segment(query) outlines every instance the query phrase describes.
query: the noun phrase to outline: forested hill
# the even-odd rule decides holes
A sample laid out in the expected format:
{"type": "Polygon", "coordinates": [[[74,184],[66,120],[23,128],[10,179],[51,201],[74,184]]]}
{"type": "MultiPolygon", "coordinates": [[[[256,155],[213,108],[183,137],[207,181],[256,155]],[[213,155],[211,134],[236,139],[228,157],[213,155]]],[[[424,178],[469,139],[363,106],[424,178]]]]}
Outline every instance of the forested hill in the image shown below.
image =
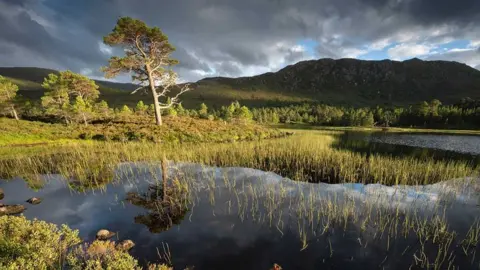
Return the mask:
{"type": "MultiPolygon", "coordinates": [[[[370,61],[351,59],[320,59],[300,62],[286,67],[276,72],[251,77],[231,78],[216,77],[204,79],[192,84],[193,90],[183,97],[183,105],[191,108],[198,107],[201,102],[211,106],[227,105],[236,100],[248,106],[274,106],[308,102],[352,106],[397,105],[406,105],[438,99],[445,104],[455,103],[464,98],[480,99],[480,71],[458,62],[436,61],[425,61],[414,59],[401,62],[388,60],[370,61]]],[[[21,89],[20,93],[27,98],[38,99],[43,93],[41,86],[44,77],[56,70],[36,68],[0,68],[0,74],[13,80],[21,89]]],[[[128,90],[134,89],[135,85],[100,81],[96,81],[100,87],[101,97],[113,105],[124,104],[133,105],[140,100],[150,103],[149,96],[130,95],[128,90]]]]}
{"type": "Polygon", "coordinates": [[[438,61],[423,61],[417,58],[401,62],[388,60],[376,61],[370,61],[351,59],[325,59],[305,61],[288,66],[277,72],[250,77],[236,78],[208,78],[200,81],[196,84],[201,88],[213,86],[219,90],[224,89],[235,89],[239,91],[259,91],[281,93],[285,95],[314,100],[331,104],[354,105],[377,105],[387,104],[404,105],[416,103],[426,100],[438,99],[445,103],[454,103],[465,97],[480,98],[480,71],[458,62],[438,61]]]}
{"type": "MultiPolygon", "coordinates": [[[[28,99],[37,100],[45,93],[41,85],[47,76],[52,73],[58,73],[58,71],[50,69],[31,67],[0,67],[0,75],[6,77],[19,86],[19,94],[28,99]]],[[[123,105],[124,104],[132,105],[145,97],[139,96],[134,96],[130,95],[130,92],[137,87],[135,85],[127,83],[118,83],[100,80],[94,80],[99,87],[100,93],[101,93],[100,98],[106,100],[112,105],[119,104],[123,105]]]]}
{"type": "MultiPolygon", "coordinates": [[[[34,86],[41,89],[41,84],[48,75],[52,73],[58,73],[58,71],[50,69],[31,67],[0,67],[0,75],[13,79],[19,80],[25,83],[30,84],[30,88],[34,88],[34,86]]],[[[135,89],[135,85],[128,83],[118,83],[100,80],[95,80],[96,84],[104,88],[109,88],[119,90],[124,90],[129,91],[135,89]]]]}

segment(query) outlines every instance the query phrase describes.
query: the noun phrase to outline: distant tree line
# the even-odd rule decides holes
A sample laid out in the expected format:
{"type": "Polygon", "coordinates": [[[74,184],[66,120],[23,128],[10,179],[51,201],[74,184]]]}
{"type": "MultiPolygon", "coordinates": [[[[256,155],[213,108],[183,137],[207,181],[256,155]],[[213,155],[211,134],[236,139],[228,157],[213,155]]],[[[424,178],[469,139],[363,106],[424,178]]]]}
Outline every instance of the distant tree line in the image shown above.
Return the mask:
{"type": "Polygon", "coordinates": [[[322,104],[318,105],[306,104],[283,107],[261,108],[252,110],[254,120],[260,123],[267,123],[271,124],[282,123],[300,123],[325,126],[351,126],[412,127],[439,128],[480,128],[480,100],[474,100],[466,97],[456,104],[452,105],[443,105],[440,101],[435,99],[429,102],[425,101],[412,106],[402,107],[383,107],[379,106],[371,108],[358,108],[334,106],[322,104]]]}

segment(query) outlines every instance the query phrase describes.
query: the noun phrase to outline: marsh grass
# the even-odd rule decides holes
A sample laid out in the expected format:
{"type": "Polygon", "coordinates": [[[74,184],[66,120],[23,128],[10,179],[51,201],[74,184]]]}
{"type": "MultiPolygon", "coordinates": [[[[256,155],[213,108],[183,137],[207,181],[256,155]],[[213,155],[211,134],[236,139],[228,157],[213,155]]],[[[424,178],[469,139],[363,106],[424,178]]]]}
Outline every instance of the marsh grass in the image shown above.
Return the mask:
{"type": "MultiPolygon", "coordinates": [[[[172,170],[177,171],[178,179],[187,185],[192,202],[200,203],[199,195],[213,207],[213,217],[220,212],[238,215],[240,222],[252,222],[266,225],[283,236],[288,231],[296,231],[299,242],[299,252],[305,250],[317,242],[324,242],[330,251],[325,260],[335,256],[339,237],[346,234],[357,239],[360,246],[366,250],[370,246],[382,247],[385,257],[379,267],[400,257],[413,268],[432,269],[456,269],[460,265],[474,267],[478,240],[478,224],[474,223],[468,232],[451,227],[445,215],[457,201],[449,194],[470,185],[467,180],[458,183],[454,182],[450,187],[442,186],[446,198],[439,198],[436,202],[430,203],[415,199],[407,205],[401,201],[401,194],[387,194],[381,189],[370,194],[364,199],[359,199],[354,193],[323,190],[307,183],[282,181],[270,182],[266,179],[248,180],[248,174],[241,181],[233,174],[220,176],[210,167],[201,167],[189,174],[185,167],[175,168],[174,164],[172,170]],[[198,181],[202,183],[201,187],[196,185],[198,181]],[[331,241],[335,236],[337,241],[331,241]],[[257,185],[254,181],[260,181],[257,185]],[[312,188],[304,188],[308,185],[312,188]]],[[[193,213],[196,205],[193,203],[188,206],[193,213]]],[[[151,163],[150,171],[155,174],[155,168],[151,163]]]]}
{"type": "MultiPolygon", "coordinates": [[[[454,269],[465,254],[474,266],[480,232],[477,220],[467,233],[458,232],[449,225],[444,215],[457,194],[467,189],[472,190],[465,179],[453,182],[452,186],[442,185],[442,195],[433,206],[414,202],[407,208],[387,194],[372,194],[364,202],[347,192],[322,194],[316,189],[303,190],[304,182],[351,183],[374,183],[393,186],[432,184],[451,179],[478,176],[478,168],[461,161],[440,161],[371,155],[369,156],[331,148],[335,138],[329,134],[315,132],[301,133],[291,137],[265,141],[222,144],[168,144],[103,142],[68,145],[60,145],[53,151],[45,146],[37,146],[18,155],[10,155],[0,159],[0,177],[5,179],[38,175],[60,174],[77,190],[104,188],[106,184],[118,181],[134,181],[140,171],[132,169],[137,164],[147,164],[142,172],[152,177],[155,188],[145,194],[136,195],[134,199],[149,210],[148,216],[139,218],[139,222],[159,231],[170,228],[176,221],[160,218],[164,216],[162,181],[160,166],[164,156],[173,162],[193,162],[205,167],[201,170],[202,182],[198,184],[199,175],[186,173],[182,168],[169,167],[170,203],[191,219],[197,205],[205,200],[213,207],[212,214],[221,210],[237,215],[242,222],[251,221],[269,226],[283,236],[287,230],[298,232],[299,250],[305,250],[317,241],[324,241],[329,250],[329,258],[336,256],[336,242],[331,240],[336,235],[348,232],[354,226],[359,245],[365,248],[373,244],[383,246],[386,257],[380,266],[388,262],[391,257],[400,253],[392,248],[399,245],[412,267],[434,269],[454,269]],[[235,175],[224,175],[222,181],[216,181],[216,172],[207,166],[234,167],[245,167],[270,171],[297,181],[295,182],[258,185],[236,179],[235,175]],[[231,192],[226,201],[218,192],[223,188],[231,192]]],[[[42,187],[37,178],[31,185],[42,187]]]]}
{"type": "Polygon", "coordinates": [[[68,179],[84,185],[100,186],[109,182],[113,177],[112,173],[117,165],[124,162],[159,161],[165,156],[170,160],[178,162],[190,162],[222,167],[248,167],[273,172],[296,181],[338,183],[374,183],[386,185],[425,185],[451,179],[478,175],[478,168],[464,161],[436,161],[431,159],[423,160],[406,157],[396,157],[377,155],[369,155],[334,149],[330,146],[335,140],[334,136],[311,132],[299,134],[288,138],[250,142],[198,144],[167,144],[102,142],[81,144],[59,145],[54,149],[44,146],[31,147],[28,153],[23,152],[17,155],[13,153],[0,159],[0,177],[4,179],[42,174],[60,174],[68,179]]]}

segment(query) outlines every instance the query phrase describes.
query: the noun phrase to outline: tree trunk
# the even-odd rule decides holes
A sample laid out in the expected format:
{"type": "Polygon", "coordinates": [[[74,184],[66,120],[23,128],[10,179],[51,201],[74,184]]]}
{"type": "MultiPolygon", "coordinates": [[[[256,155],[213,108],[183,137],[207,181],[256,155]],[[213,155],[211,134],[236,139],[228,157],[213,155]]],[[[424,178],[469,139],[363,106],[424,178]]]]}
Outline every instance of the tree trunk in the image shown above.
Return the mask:
{"type": "Polygon", "coordinates": [[[165,202],[167,198],[167,192],[168,184],[167,186],[168,176],[168,169],[167,162],[168,162],[165,155],[163,155],[162,162],[161,161],[162,173],[163,192],[163,202],[165,202]]]}
{"type": "Polygon", "coordinates": [[[84,113],[82,114],[85,126],[89,126],[88,125],[87,119],[84,113]]]}
{"type": "Polygon", "coordinates": [[[14,107],[12,105],[12,113],[15,119],[18,120],[19,120],[18,114],[17,113],[14,107]]]}
{"type": "Polygon", "coordinates": [[[155,88],[154,78],[153,80],[150,64],[149,66],[147,63],[146,68],[148,74],[149,84],[153,100],[155,111],[156,124],[160,126],[162,125],[162,120],[160,107],[158,99],[158,95],[155,88]]]}

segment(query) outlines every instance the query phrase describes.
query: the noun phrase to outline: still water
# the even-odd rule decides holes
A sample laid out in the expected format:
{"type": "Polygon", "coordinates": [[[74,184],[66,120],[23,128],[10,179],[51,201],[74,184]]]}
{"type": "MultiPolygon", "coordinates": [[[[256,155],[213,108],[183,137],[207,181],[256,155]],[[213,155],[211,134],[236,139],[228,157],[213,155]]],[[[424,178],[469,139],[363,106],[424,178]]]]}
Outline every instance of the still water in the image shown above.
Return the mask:
{"type": "Polygon", "coordinates": [[[397,156],[409,156],[421,159],[432,158],[438,160],[462,160],[477,164],[480,164],[480,136],[464,135],[417,134],[393,133],[378,132],[348,132],[337,136],[337,140],[333,147],[369,154],[377,154],[397,156]]]}
{"type": "MultiPolygon", "coordinates": [[[[455,264],[463,269],[478,269],[480,256],[467,257],[457,245],[465,236],[470,227],[480,215],[480,182],[475,179],[460,180],[428,186],[412,187],[386,187],[379,185],[343,184],[315,184],[295,182],[272,173],[244,168],[214,168],[191,164],[170,164],[169,175],[173,178],[188,182],[189,210],[176,220],[171,228],[164,228],[156,222],[158,213],[151,209],[133,204],[127,200],[128,194],[146,194],[151,186],[158,185],[158,177],[161,173],[159,164],[121,164],[116,171],[115,181],[102,189],[79,192],[68,188],[64,179],[57,175],[44,175],[45,186],[37,191],[31,189],[20,179],[0,182],[0,187],[5,189],[5,204],[24,204],[25,200],[33,196],[44,198],[41,204],[28,207],[24,214],[28,219],[35,218],[58,224],[67,224],[72,228],[80,230],[80,236],[87,241],[92,241],[97,231],[104,228],[116,232],[118,240],[131,239],[137,244],[131,252],[141,263],[162,261],[170,262],[177,270],[192,265],[197,269],[270,269],[274,262],[287,269],[407,269],[415,264],[414,255],[419,256],[420,244],[414,232],[405,236],[377,226],[379,214],[395,213],[401,216],[406,215],[411,211],[418,213],[416,217],[431,216],[440,211],[449,225],[449,230],[455,230],[459,236],[449,250],[456,256],[455,264]],[[351,215],[345,219],[341,215],[351,215]],[[369,215],[373,218],[366,222],[369,215]]],[[[438,252],[436,248],[428,246],[425,253],[432,261],[438,252]]],[[[476,246],[473,251],[477,253],[480,249],[476,246]]]]}

